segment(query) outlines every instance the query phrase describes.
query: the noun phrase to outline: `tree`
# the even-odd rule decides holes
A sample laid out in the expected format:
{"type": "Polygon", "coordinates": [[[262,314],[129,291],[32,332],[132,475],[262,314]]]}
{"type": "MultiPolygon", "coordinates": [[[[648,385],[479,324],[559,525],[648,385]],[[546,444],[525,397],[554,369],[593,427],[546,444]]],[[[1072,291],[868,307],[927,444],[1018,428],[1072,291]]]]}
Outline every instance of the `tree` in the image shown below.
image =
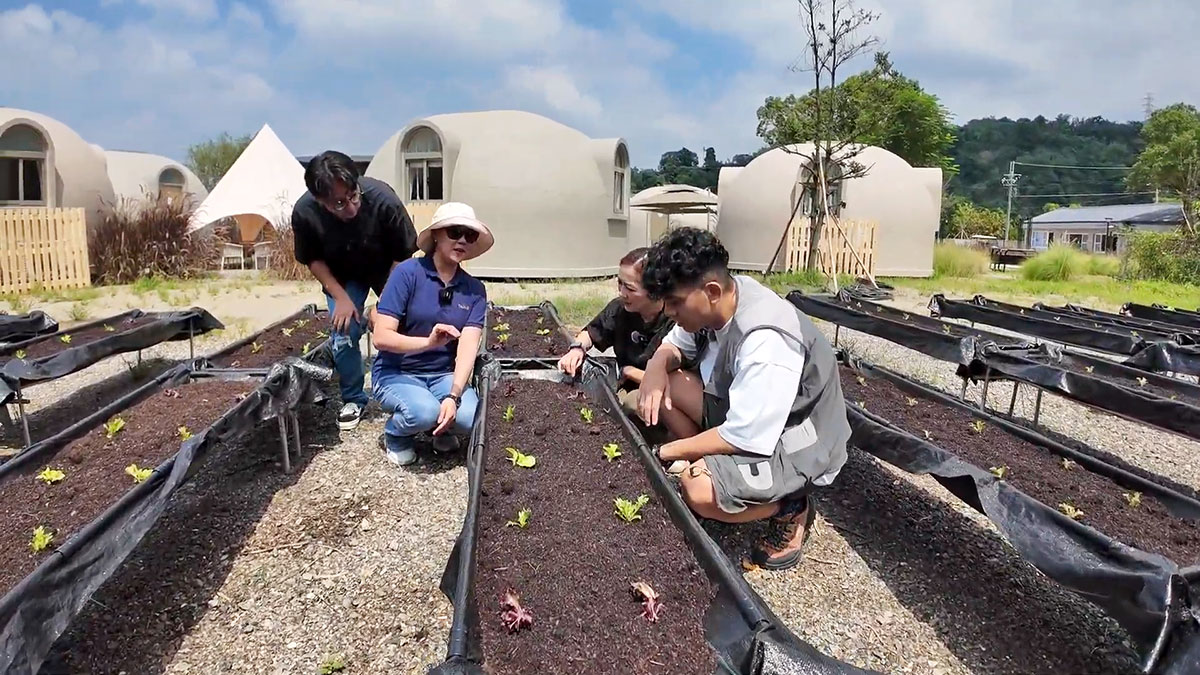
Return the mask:
{"type": "MultiPolygon", "coordinates": [[[[957,170],[948,152],[955,139],[955,129],[948,111],[935,96],[924,91],[916,81],[904,76],[895,69],[885,51],[875,55],[875,65],[871,70],[851,76],[834,88],[822,91],[823,107],[830,108],[840,99],[848,104],[848,114],[836,120],[837,125],[831,132],[835,138],[852,140],[859,143],[881,147],[898,155],[915,167],[935,166],[950,172],[957,170]]],[[[786,145],[808,141],[814,138],[813,115],[817,108],[814,90],[802,96],[768,97],[758,112],[758,134],[773,145],[786,145]]]]}
{"type": "Polygon", "coordinates": [[[1154,111],[1141,131],[1146,147],[1138,157],[1127,180],[1132,187],[1147,187],[1169,191],[1180,197],[1184,218],[1184,230],[1191,238],[1197,235],[1197,212],[1200,207],[1200,112],[1191,105],[1179,103],[1154,111]]]}
{"type": "Polygon", "coordinates": [[[207,190],[212,190],[229,169],[253,138],[249,135],[234,138],[225,132],[215,138],[190,146],[187,152],[186,164],[199,178],[207,190]]]}
{"type": "Polygon", "coordinates": [[[853,0],[798,0],[807,53],[794,69],[812,73],[814,85],[809,95],[790,107],[768,99],[759,112],[758,134],[765,140],[801,156],[806,170],[802,171],[800,182],[813,199],[799,199],[767,269],[773,265],[783,247],[791,221],[802,203],[811,202],[809,248],[805,269],[819,269],[820,245],[826,219],[832,217],[840,232],[840,225],[831,214],[830,201],[831,192],[841,194],[840,183],[867,174],[868,168],[855,160],[862,150],[857,140],[863,136],[858,120],[862,117],[856,103],[856,94],[877,75],[875,71],[869,71],[852,86],[838,86],[839,70],[848,62],[872,48],[879,40],[873,36],[858,38],[858,34],[879,16],[855,7],[853,0]],[[799,150],[792,148],[791,143],[811,143],[799,150]]]}
{"type": "Polygon", "coordinates": [[[684,168],[691,168],[699,166],[697,154],[685,147],[679,150],[666,152],[661,156],[658,168],[660,174],[668,175],[684,168]]]}
{"type": "Polygon", "coordinates": [[[715,149],[712,147],[706,147],[704,156],[703,169],[706,171],[719,171],[721,164],[716,158],[715,149]]]}
{"type": "Polygon", "coordinates": [[[664,184],[661,176],[658,171],[651,169],[642,169],[635,167],[632,170],[631,190],[635,194],[650,187],[664,184]]]}
{"type": "Polygon", "coordinates": [[[951,220],[950,234],[956,238],[966,238],[976,235],[999,237],[1003,235],[1005,227],[1005,212],[999,209],[992,209],[975,205],[967,201],[961,201],[955,206],[951,220]]]}

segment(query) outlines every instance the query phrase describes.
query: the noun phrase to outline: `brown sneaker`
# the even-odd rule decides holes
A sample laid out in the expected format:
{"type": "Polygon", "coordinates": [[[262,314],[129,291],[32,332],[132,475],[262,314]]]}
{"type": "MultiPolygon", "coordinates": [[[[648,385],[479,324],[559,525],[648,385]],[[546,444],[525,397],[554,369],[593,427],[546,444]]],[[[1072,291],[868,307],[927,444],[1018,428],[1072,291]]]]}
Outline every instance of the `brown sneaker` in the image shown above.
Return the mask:
{"type": "Polygon", "coordinates": [[[808,539],[815,517],[815,510],[807,497],[795,500],[787,500],[782,504],[780,512],[771,518],[763,539],[747,559],[743,561],[743,568],[759,567],[775,571],[793,568],[801,561],[804,547],[808,539]]]}

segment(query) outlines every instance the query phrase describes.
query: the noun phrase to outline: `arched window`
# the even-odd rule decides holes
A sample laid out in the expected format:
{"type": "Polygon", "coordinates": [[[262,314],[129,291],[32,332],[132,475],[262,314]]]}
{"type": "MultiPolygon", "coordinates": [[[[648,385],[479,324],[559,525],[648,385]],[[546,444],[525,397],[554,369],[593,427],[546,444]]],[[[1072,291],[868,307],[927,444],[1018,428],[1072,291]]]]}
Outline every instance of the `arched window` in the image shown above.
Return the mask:
{"type": "Polygon", "coordinates": [[[626,210],[628,203],[629,181],[629,159],[627,150],[624,144],[618,144],[614,159],[613,196],[613,213],[619,215],[626,215],[626,210]]]}
{"type": "Polygon", "coordinates": [[[173,168],[166,168],[160,173],[158,183],[158,198],[161,200],[167,200],[169,204],[173,199],[182,197],[185,187],[185,178],[180,170],[173,168]]]}
{"type": "MultiPolygon", "coordinates": [[[[820,211],[822,206],[819,197],[819,178],[810,163],[804,169],[801,180],[802,194],[802,200],[798,214],[814,218],[820,211]]],[[[829,168],[826,178],[829,212],[834,215],[840,214],[844,199],[844,182],[841,178],[843,173],[840,165],[834,164],[829,168]]]]}
{"type": "Polygon", "coordinates": [[[44,206],[47,202],[44,186],[47,149],[47,144],[41,133],[32,127],[24,124],[17,124],[0,133],[0,204],[36,206],[44,206]]]}
{"type": "Polygon", "coordinates": [[[442,148],[441,139],[433,129],[426,127],[416,127],[406,136],[402,145],[403,160],[407,179],[407,201],[442,201],[445,197],[442,148]]]}

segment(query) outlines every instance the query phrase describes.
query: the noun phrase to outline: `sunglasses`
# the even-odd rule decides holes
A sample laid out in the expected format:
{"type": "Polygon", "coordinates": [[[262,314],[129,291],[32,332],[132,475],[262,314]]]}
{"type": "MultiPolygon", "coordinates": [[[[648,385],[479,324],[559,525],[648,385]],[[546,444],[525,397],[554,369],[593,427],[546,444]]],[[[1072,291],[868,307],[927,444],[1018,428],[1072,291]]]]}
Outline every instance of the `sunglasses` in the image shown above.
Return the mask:
{"type": "Polygon", "coordinates": [[[479,232],[468,227],[456,225],[442,229],[451,240],[463,240],[468,244],[474,244],[479,238],[479,232]]]}

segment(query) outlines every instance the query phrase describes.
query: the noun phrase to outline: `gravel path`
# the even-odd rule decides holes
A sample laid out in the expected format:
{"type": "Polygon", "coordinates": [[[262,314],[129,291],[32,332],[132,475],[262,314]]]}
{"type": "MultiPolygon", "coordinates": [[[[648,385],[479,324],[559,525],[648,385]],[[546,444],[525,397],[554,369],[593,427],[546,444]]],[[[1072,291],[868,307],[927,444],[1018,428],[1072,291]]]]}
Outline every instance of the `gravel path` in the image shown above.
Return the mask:
{"type": "MultiPolygon", "coordinates": [[[[451,608],[437,587],[465,510],[466,474],[461,453],[432,461],[427,454],[413,471],[391,468],[375,446],[383,418],[373,414],[354,432],[338,434],[330,407],[313,407],[303,418],[304,458],[287,477],[277,466],[277,439],[269,428],[213,453],[164,518],[58,643],[45,673],[315,673],[325,660],[340,657],[350,673],[420,673],[443,657],[451,608]]],[[[806,563],[785,573],[751,572],[747,578],[791,629],[822,651],[860,666],[896,673],[1133,673],[1137,663],[1122,631],[1091,605],[1052,584],[1014,554],[988,523],[929,478],[913,478],[856,451],[837,484],[818,493],[820,516],[806,563]]],[[[1194,444],[1047,396],[1041,420],[1053,429],[1078,436],[1143,468],[1200,488],[1194,444]]],[[[957,393],[952,367],[875,338],[842,331],[842,339],[863,357],[957,393]]],[[[34,391],[38,407],[89,387],[119,391],[126,365],[114,359],[34,391]]],[[[752,541],[757,529],[713,526],[712,531],[734,560],[752,541]]],[[[169,359],[186,357],[187,344],[165,346],[147,354],[169,359]]],[[[1008,404],[1006,385],[995,385],[991,405],[1008,404]]],[[[206,351],[236,335],[215,336],[206,351]]]]}

